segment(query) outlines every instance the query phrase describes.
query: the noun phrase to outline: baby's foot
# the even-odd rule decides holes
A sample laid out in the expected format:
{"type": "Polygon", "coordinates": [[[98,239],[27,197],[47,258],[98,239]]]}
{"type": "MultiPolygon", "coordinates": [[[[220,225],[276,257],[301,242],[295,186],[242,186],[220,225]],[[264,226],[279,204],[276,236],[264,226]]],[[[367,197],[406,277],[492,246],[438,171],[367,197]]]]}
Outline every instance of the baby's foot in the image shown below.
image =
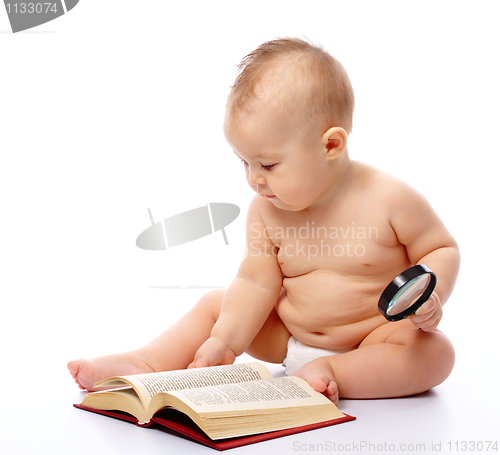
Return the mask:
{"type": "Polygon", "coordinates": [[[318,358],[308,363],[290,375],[299,377],[305,380],[312,387],[317,391],[322,393],[336,405],[339,399],[338,388],[331,366],[324,358],[318,358]]]}
{"type": "Polygon", "coordinates": [[[153,372],[153,369],[148,365],[139,352],[134,351],[99,357],[90,360],[82,359],[68,362],[67,366],[76,383],[81,389],[90,391],[97,390],[93,387],[96,382],[109,377],[153,372]]]}

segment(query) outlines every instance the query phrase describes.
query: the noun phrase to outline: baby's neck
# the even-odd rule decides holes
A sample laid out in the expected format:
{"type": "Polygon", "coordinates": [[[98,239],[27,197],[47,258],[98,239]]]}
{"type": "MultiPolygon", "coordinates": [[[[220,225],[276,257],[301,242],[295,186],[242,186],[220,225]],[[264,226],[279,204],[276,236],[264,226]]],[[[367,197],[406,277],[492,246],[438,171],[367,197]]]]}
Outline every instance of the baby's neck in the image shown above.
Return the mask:
{"type": "Polygon", "coordinates": [[[332,167],[331,180],[332,184],[328,188],[323,194],[314,206],[324,206],[325,204],[329,204],[335,201],[346,189],[350,184],[354,177],[352,162],[349,157],[347,149],[335,162],[335,166],[332,167]]]}
{"type": "Polygon", "coordinates": [[[335,170],[333,174],[335,184],[331,186],[334,190],[334,196],[342,192],[352,177],[352,163],[349,156],[347,148],[342,155],[337,159],[335,170]]]}

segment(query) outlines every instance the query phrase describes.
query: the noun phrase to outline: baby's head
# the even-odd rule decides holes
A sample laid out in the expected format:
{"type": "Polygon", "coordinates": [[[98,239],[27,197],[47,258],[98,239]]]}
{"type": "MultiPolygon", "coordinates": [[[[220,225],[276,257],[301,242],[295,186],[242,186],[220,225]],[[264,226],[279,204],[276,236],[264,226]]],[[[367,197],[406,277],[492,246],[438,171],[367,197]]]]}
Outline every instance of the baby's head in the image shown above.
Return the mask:
{"type": "Polygon", "coordinates": [[[233,120],[244,118],[248,115],[266,113],[296,131],[322,134],[331,127],[341,127],[349,134],[352,128],[352,121],[354,106],[354,94],[348,75],[341,64],[321,48],[299,39],[285,38],[264,43],[244,58],[238,67],[239,71],[228,98],[227,115],[233,120]]]}
{"type": "Polygon", "coordinates": [[[333,190],[333,186],[348,167],[349,159],[346,149],[348,134],[351,130],[354,101],[353,91],[348,77],[342,66],[325,51],[301,40],[295,39],[278,39],[264,44],[243,59],[238,76],[228,98],[224,128],[225,136],[233,151],[244,164],[248,183],[253,190],[280,209],[298,211],[315,204],[322,204],[333,190]]]}

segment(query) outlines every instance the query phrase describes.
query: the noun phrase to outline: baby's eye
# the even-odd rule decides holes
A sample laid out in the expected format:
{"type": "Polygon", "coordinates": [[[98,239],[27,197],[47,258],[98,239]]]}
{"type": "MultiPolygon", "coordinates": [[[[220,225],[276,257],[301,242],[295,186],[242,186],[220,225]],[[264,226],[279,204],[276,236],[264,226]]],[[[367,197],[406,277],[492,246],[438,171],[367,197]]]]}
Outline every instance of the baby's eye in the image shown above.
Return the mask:
{"type": "Polygon", "coordinates": [[[241,159],[240,158],[240,162],[244,164],[245,166],[247,163],[245,160],[241,159]]]}
{"type": "Polygon", "coordinates": [[[265,165],[261,164],[262,169],[265,170],[271,170],[276,164],[269,165],[265,165]]]}

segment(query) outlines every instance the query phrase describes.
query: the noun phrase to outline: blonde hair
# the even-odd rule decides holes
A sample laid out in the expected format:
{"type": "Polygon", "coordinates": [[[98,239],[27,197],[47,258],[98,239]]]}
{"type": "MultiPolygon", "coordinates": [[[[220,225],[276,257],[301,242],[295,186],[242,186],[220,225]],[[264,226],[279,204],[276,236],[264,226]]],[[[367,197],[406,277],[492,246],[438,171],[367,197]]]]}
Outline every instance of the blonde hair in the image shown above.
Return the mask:
{"type": "Polygon", "coordinates": [[[351,132],[354,107],[354,93],[348,76],[342,65],[321,47],[297,38],[283,38],[264,43],[244,58],[238,66],[238,73],[227,102],[232,115],[249,110],[253,100],[264,100],[268,106],[276,108],[276,115],[297,122],[299,126],[309,129],[319,127],[324,131],[333,126],[339,126],[345,129],[348,134],[351,132]]]}

